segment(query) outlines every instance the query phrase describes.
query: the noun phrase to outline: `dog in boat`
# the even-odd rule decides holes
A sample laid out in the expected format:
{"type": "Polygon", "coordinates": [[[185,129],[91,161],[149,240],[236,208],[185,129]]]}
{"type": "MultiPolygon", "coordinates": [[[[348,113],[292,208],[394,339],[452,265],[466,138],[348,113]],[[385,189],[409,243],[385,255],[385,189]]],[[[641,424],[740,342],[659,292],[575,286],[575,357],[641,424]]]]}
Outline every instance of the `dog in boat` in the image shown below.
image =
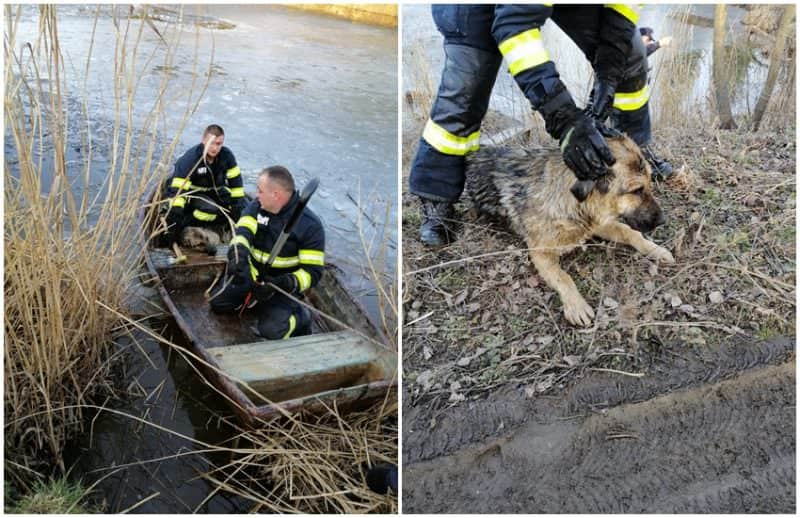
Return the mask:
{"type": "Polygon", "coordinates": [[[525,239],[530,252],[530,258],[542,279],[559,294],[566,319],[575,326],[590,326],[594,318],[594,311],[579,292],[572,278],[560,266],[558,258],[593,237],[629,245],[649,258],[674,264],[673,255],[666,249],[645,238],[642,233],[650,231],[665,221],[663,213],[653,196],[651,170],[638,146],[628,136],[620,135],[606,139],[616,161],[607,174],[596,181],[593,189],[582,195],[586,198],[580,202],[571,190],[576,178],[564,164],[559,149],[485,148],[467,157],[466,189],[475,208],[480,212],[506,219],[514,231],[525,239]]]}

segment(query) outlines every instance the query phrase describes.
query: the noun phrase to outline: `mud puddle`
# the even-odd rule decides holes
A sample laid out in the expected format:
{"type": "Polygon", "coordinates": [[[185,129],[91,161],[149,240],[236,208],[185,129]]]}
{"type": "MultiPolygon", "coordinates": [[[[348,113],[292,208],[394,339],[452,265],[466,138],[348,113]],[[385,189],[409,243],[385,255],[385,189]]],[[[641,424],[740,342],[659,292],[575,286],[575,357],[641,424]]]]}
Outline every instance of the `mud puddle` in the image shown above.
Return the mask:
{"type": "Polygon", "coordinates": [[[527,398],[522,390],[507,388],[471,405],[460,405],[438,414],[415,408],[405,408],[403,510],[412,513],[472,512],[545,513],[655,512],[666,513],[795,512],[795,342],[793,338],[754,344],[736,343],[667,359],[663,354],[652,358],[649,375],[639,379],[604,373],[593,374],[576,382],[560,396],[527,398]]]}

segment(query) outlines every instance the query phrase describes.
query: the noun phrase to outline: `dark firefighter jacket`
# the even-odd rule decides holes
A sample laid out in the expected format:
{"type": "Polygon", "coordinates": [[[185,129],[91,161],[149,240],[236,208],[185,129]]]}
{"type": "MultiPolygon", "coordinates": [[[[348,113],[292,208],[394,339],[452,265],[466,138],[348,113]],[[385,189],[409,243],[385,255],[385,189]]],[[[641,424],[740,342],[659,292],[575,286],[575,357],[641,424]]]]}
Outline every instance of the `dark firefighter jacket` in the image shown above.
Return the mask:
{"type": "MultiPolygon", "coordinates": [[[[251,274],[255,282],[263,282],[266,276],[273,277],[291,272],[296,278],[298,289],[301,292],[317,284],[323,272],[324,266],[324,231],[320,219],[307,207],[270,268],[266,268],[270,253],[283,228],[298,202],[299,194],[295,192],[285,207],[276,215],[261,209],[257,200],[250,202],[244,210],[236,225],[236,233],[231,243],[231,247],[236,249],[236,253],[243,254],[249,258],[251,274]]],[[[233,252],[228,252],[231,258],[233,252]]]]}
{"type": "MultiPolygon", "coordinates": [[[[542,109],[544,103],[549,101],[566,89],[561,82],[554,64],[550,59],[540,33],[540,28],[554,11],[552,5],[499,5],[495,7],[492,34],[509,67],[510,72],[535,109],[542,109]]],[[[588,49],[587,57],[592,64],[598,79],[617,85],[623,77],[625,65],[638,19],[638,12],[633,8],[623,4],[606,4],[601,12],[599,39],[595,48],[588,49]]]]}
{"type": "Polygon", "coordinates": [[[167,196],[171,198],[171,206],[182,207],[186,206],[187,198],[182,194],[194,192],[211,196],[219,202],[225,202],[229,195],[232,201],[236,202],[243,199],[245,195],[241,173],[234,156],[230,149],[223,146],[213,163],[207,163],[202,160],[204,144],[198,144],[190,149],[176,161],[173,175],[167,188],[167,196]],[[222,194],[224,188],[227,192],[222,194]]]}

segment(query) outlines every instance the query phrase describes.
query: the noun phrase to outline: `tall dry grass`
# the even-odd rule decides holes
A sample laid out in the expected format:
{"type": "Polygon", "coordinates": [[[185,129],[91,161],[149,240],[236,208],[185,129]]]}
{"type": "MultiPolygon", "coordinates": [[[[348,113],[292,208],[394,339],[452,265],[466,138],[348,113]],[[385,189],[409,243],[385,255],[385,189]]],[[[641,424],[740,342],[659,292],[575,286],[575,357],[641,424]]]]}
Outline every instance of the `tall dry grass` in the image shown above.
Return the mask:
{"type": "Polygon", "coordinates": [[[18,37],[23,7],[5,6],[5,136],[13,142],[11,152],[6,148],[5,177],[5,473],[17,483],[27,485],[31,474],[54,466],[65,472],[62,454],[67,440],[82,429],[85,405],[114,391],[110,355],[113,334],[125,330],[124,322],[106,306],[124,312],[142,251],[136,248],[136,210],[149,183],[167,168],[182,130],[198,104],[208,82],[208,73],[200,69],[210,56],[200,56],[196,40],[190,87],[173,88],[169,71],[182,45],[181,31],[171,31],[161,43],[148,49],[141,43],[150,26],[143,20],[126,18],[127,8],[97,6],[80,92],[70,88],[75,84],[60,47],[58,6],[38,6],[38,37],[29,44],[18,37]],[[113,66],[113,121],[107,138],[93,133],[95,114],[89,110],[88,83],[98,70],[91,60],[96,45],[113,45],[114,61],[99,66],[113,66]],[[101,144],[108,149],[108,169],[98,191],[90,186],[93,163],[91,149],[101,144]],[[154,64],[164,65],[156,89],[142,93],[141,78],[151,73],[154,64]],[[96,41],[97,24],[115,23],[114,41],[96,41]],[[68,147],[78,145],[83,149],[82,164],[67,162],[68,147]],[[173,123],[164,116],[167,104],[184,109],[173,123]],[[134,112],[145,114],[143,123],[134,120],[134,112]],[[69,108],[77,101],[81,107],[79,115],[69,108]]]}

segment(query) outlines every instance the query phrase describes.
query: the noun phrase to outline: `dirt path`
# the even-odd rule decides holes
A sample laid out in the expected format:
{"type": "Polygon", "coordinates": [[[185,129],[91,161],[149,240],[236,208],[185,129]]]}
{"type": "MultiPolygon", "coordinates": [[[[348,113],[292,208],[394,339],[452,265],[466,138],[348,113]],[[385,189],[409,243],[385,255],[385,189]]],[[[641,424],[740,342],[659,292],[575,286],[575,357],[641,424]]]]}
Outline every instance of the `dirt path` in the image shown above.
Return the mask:
{"type": "Polygon", "coordinates": [[[795,512],[795,377],[794,338],[753,345],[731,344],[707,354],[664,364],[645,380],[601,374],[577,382],[565,397],[530,399],[511,389],[470,406],[456,406],[449,414],[436,416],[436,427],[421,440],[415,431],[428,426],[432,417],[419,411],[405,414],[403,509],[407,513],[476,512],[552,513],[651,512],[668,513],[795,512]]]}

